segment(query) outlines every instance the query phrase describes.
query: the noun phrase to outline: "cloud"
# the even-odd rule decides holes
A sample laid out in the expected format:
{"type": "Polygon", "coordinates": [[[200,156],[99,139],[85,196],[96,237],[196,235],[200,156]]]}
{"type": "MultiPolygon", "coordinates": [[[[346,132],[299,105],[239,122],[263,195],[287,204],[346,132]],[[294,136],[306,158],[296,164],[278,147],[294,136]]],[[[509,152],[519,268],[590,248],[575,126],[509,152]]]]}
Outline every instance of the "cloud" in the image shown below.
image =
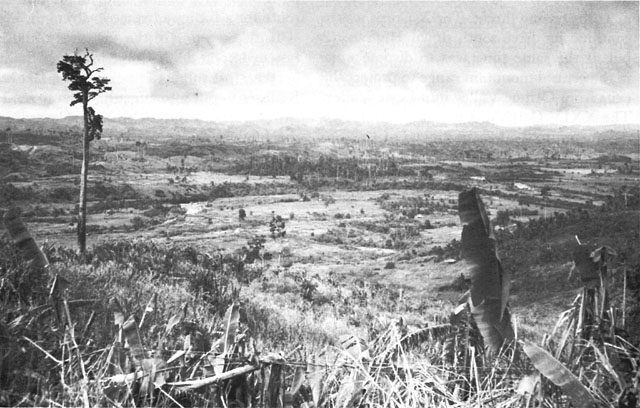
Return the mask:
{"type": "Polygon", "coordinates": [[[52,105],[55,103],[54,99],[50,96],[45,94],[39,93],[41,94],[26,94],[20,95],[20,94],[9,96],[4,96],[0,97],[0,103],[5,104],[27,105],[31,106],[32,105],[47,107],[52,105]]]}
{"type": "Polygon", "coordinates": [[[75,49],[82,55],[87,48],[93,53],[97,55],[116,58],[122,60],[142,62],[152,62],[164,66],[169,66],[173,65],[174,57],[169,50],[161,49],[143,48],[139,48],[128,43],[122,42],[104,34],[99,35],[91,34],[87,35],[69,34],[63,34],[60,40],[62,43],[72,45],[68,53],[73,53],[75,49]]]}
{"type": "Polygon", "coordinates": [[[8,0],[0,13],[0,52],[5,57],[0,62],[0,108],[5,112],[27,112],[31,105],[31,114],[67,115],[69,94],[54,69],[61,56],[88,47],[96,56],[96,62],[112,80],[114,90],[94,101],[107,116],[199,117],[205,119],[242,119],[290,116],[359,119],[468,121],[473,120],[515,121],[600,120],[629,120],[638,109],[638,3],[580,2],[174,2],[24,2],[8,0]]]}

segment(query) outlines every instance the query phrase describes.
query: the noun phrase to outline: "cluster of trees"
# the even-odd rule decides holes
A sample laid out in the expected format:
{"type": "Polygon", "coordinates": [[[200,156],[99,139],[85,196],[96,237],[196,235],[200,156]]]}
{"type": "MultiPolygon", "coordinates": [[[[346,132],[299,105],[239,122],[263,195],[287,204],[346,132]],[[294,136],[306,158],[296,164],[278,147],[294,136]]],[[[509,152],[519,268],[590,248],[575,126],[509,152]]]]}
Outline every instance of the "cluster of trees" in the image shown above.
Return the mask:
{"type": "Polygon", "coordinates": [[[436,200],[431,200],[427,197],[422,196],[408,197],[403,197],[399,200],[386,200],[390,197],[386,194],[384,194],[379,199],[379,203],[382,209],[392,212],[398,212],[405,216],[412,218],[419,214],[426,215],[436,212],[444,212],[451,208],[455,208],[456,200],[449,200],[447,203],[444,199],[436,200]]]}
{"type": "Polygon", "coordinates": [[[607,197],[606,201],[602,207],[602,211],[611,211],[640,210],[640,186],[636,185],[629,187],[624,185],[615,190],[613,195],[607,197]]]}
{"type": "Polygon", "coordinates": [[[273,214],[272,218],[269,224],[270,233],[272,238],[284,237],[286,234],[286,228],[285,223],[282,217],[278,215],[273,214]]]}
{"type": "Polygon", "coordinates": [[[525,223],[517,222],[515,230],[509,231],[505,230],[505,235],[512,238],[528,240],[539,238],[545,239],[553,235],[557,230],[572,226],[583,225],[593,220],[594,216],[594,212],[584,209],[573,209],[566,212],[554,212],[551,216],[532,219],[525,223]]]}
{"type": "Polygon", "coordinates": [[[317,158],[302,157],[285,154],[273,155],[252,155],[245,160],[237,163],[233,168],[233,172],[262,176],[287,176],[301,183],[307,178],[312,177],[335,178],[342,178],[362,181],[376,177],[395,176],[408,177],[417,175],[428,176],[428,171],[424,169],[417,169],[403,166],[401,161],[392,157],[368,160],[353,158],[344,158],[322,155],[317,158]]]}
{"type": "Polygon", "coordinates": [[[508,225],[512,216],[537,216],[540,212],[536,209],[531,209],[521,207],[517,209],[511,209],[501,210],[497,211],[496,217],[494,221],[496,225],[504,226],[508,225]]]}

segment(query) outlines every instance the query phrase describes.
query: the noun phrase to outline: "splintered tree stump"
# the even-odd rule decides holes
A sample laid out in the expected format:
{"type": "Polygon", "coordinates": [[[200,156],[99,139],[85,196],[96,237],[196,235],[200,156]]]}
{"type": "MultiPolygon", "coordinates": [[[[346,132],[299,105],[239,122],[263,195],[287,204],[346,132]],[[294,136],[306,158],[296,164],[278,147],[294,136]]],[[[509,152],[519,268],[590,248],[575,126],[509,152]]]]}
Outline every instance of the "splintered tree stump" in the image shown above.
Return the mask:
{"type": "MultiPolygon", "coordinates": [[[[59,322],[64,323],[65,317],[63,303],[64,291],[69,285],[68,280],[52,271],[49,267],[49,263],[45,255],[38,246],[34,239],[29,232],[27,227],[21,218],[21,212],[18,207],[14,207],[5,213],[3,217],[4,224],[11,238],[25,260],[30,261],[30,266],[37,274],[37,280],[43,281],[46,280],[45,270],[52,280],[51,287],[49,292],[52,305],[57,318],[59,322]]],[[[41,282],[44,287],[46,282],[41,282]]]]}
{"type": "Polygon", "coordinates": [[[32,267],[43,270],[49,266],[48,260],[44,254],[40,249],[26,227],[20,216],[21,212],[19,208],[15,207],[5,213],[3,218],[5,227],[14,243],[26,260],[31,261],[32,267]]]}

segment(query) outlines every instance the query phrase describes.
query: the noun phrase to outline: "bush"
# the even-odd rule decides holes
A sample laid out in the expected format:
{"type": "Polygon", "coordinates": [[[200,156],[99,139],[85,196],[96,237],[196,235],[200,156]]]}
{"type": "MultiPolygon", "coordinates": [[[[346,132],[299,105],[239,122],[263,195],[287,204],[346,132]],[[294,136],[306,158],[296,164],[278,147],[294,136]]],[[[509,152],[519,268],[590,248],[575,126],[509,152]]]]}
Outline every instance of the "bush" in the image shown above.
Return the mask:
{"type": "Polygon", "coordinates": [[[57,187],[48,194],[48,199],[55,202],[71,202],[76,200],[78,194],[78,190],[73,187],[57,187]]]}
{"type": "Polygon", "coordinates": [[[312,237],[318,242],[332,244],[340,245],[345,243],[344,233],[337,229],[331,229],[324,233],[316,236],[312,231],[312,237]]]}
{"type": "Polygon", "coordinates": [[[440,246],[435,246],[429,251],[429,255],[435,255],[438,262],[448,258],[459,260],[461,259],[461,254],[462,248],[461,241],[454,239],[443,248],[440,246]]]}
{"type": "Polygon", "coordinates": [[[5,203],[9,203],[13,201],[31,201],[36,199],[37,195],[34,190],[30,187],[20,188],[14,186],[13,184],[8,183],[6,184],[0,184],[0,202],[5,203]]]}
{"type": "Polygon", "coordinates": [[[507,226],[509,223],[510,219],[509,212],[507,211],[499,210],[496,215],[495,224],[501,226],[507,226]]]}
{"type": "Polygon", "coordinates": [[[328,195],[323,195],[321,198],[327,208],[330,205],[335,203],[336,201],[332,196],[328,195]]]}
{"type": "Polygon", "coordinates": [[[147,223],[144,218],[138,216],[134,217],[130,220],[130,222],[131,226],[134,231],[139,230],[146,227],[147,223]]]}
{"type": "Polygon", "coordinates": [[[316,293],[318,285],[311,280],[305,277],[300,283],[300,292],[303,300],[309,301],[313,301],[314,295],[316,293]]]}
{"type": "Polygon", "coordinates": [[[165,208],[162,204],[159,204],[155,205],[151,208],[142,212],[142,215],[149,218],[163,217],[167,214],[168,210],[169,209],[165,208]]]}
{"type": "Polygon", "coordinates": [[[72,164],[68,162],[61,162],[59,163],[46,165],[45,168],[46,174],[50,177],[54,177],[72,174],[73,175],[80,174],[81,168],[79,164],[72,164]]]}

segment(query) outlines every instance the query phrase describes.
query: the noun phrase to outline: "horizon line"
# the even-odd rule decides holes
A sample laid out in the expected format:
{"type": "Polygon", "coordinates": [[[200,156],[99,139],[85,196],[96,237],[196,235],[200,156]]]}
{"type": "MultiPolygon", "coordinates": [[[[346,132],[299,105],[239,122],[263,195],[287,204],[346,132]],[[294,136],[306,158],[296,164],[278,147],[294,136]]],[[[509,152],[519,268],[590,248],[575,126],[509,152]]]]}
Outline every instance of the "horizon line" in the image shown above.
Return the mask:
{"type": "MultiPolygon", "coordinates": [[[[584,125],[576,124],[543,123],[516,125],[503,125],[488,121],[478,121],[440,122],[426,119],[401,122],[396,122],[376,120],[367,121],[361,120],[346,119],[334,117],[288,117],[286,116],[273,118],[234,120],[218,120],[195,118],[132,117],[124,116],[118,116],[112,117],[104,116],[104,119],[117,120],[130,120],[141,121],[148,120],[171,121],[197,121],[207,123],[232,123],[236,124],[275,121],[323,121],[327,122],[332,121],[336,121],[359,124],[384,124],[398,126],[404,126],[419,123],[427,123],[437,125],[457,125],[480,124],[490,125],[496,127],[514,129],[520,128],[553,127],[559,128],[566,127],[574,127],[591,128],[608,127],[631,126],[640,127],[640,122],[626,122],[584,125]]],[[[18,118],[10,116],[4,116],[0,115],[0,118],[16,120],[61,120],[73,118],[82,118],[82,115],[69,115],[61,117],[22,117],[18,118]]]]}

